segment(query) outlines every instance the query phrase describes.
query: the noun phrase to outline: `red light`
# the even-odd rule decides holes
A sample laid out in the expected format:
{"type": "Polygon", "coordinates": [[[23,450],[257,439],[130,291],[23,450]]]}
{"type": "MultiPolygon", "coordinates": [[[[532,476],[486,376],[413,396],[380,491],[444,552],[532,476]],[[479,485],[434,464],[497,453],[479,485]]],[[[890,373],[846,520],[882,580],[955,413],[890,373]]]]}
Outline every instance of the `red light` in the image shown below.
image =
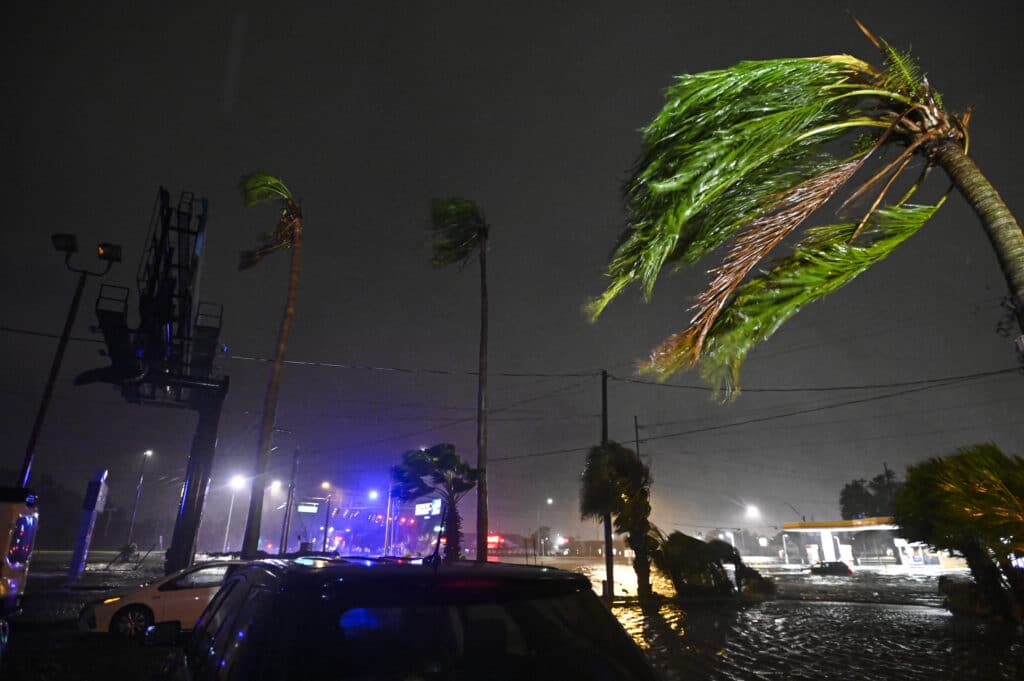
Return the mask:
{"type": "Polygon", "coordinates": [[[410,517],[409,522],[410,525],[414,525],[415,523],[415,519],[411,518],[410,517]]]}
{"type": "Polygon", "coordinates": [[[486,542],[489,548],[494,548],[498,546],[504,542],[504,538],[497,534],[488,534],[486,542]]]}
{"type": "Polygon", "coordinates": [[[405,524],[407,519],[405,517],[401,517],[399,521],[400,524],[403,525],[405,524]]]}

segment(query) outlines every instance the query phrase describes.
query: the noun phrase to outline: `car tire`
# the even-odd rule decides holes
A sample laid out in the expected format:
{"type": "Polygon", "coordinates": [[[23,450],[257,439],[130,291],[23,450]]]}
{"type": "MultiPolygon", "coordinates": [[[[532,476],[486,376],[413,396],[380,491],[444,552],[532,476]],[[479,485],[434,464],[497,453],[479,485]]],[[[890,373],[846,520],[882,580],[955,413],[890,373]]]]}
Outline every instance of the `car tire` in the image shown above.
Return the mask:
{"type": "Polygon", "coordinates": [[[153,613],[148,608],[138,605],[134,605],[123,608],[111,618],[110,632],[124,638],[139,639],[144,635],[146,630],[154,621],[153,613]]]}

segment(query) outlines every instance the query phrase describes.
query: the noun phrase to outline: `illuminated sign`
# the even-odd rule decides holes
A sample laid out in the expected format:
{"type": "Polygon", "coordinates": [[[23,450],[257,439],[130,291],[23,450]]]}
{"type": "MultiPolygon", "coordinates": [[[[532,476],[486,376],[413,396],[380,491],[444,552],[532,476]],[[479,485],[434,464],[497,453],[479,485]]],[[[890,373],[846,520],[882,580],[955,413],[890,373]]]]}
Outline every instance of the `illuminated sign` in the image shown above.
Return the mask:
{"type": "Polygon", "coordinates": [[[305,513],[310,514],[319,512],[319,504],[312,502],[300,502],[295,509],[299,513],[305,513]]]}
{"type": "Polygon", "coordinates": [[[414,513],[416,516],[429,517],[441,514],[441,499],[438,498],[431,501],[417,504],[416,503],[414,513]]]}

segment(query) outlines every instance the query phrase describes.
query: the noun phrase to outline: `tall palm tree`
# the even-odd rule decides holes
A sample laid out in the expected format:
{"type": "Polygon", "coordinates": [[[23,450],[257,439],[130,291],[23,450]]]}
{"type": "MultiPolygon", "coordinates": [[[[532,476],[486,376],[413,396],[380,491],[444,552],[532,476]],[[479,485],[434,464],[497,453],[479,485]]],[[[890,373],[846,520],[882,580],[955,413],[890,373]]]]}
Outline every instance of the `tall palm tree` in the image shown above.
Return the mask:
{"type": "Polygon", "coordinates": [[[458,263],[464,265],[475,255],[479,256],[480,272],[480,333],[478,357],[477,434],[477,530],[476,552],[477,560],[487,561],[488,509],[487,460],[488,295],[487,290],[486,257],[489,227],[480,208],[472,201],[456,198],[432,200],[433,257],[431,262],[438,268],[458,263]]]}
{"type": "Polygon", "coordinates": [[[456,455],[455,445],[444,443],[425,449],[407,451],[402,456],[402,463],[391,468],[391,474],[394,485],[394,493],[400,500],[407,501],[431,494],[439,495],[444,505],[444,535],[447,539],[444,554],[444,562],[451,562],[459,559],[461,552],[461,515],[458,510],[458,503],[478,482],[478,472],[456,455]]]}
{"type": "Polygon", "coordinates": [[[967,154],[970,112],[960,115],[946,109],[940,96],[910,58],[860,27],[885,56],[882,69],[848,55],[743,62],[727,69],[682,76],[666,91],[666,104],[644,131],[642,153],[625,188],[630,221],[608,265],[608,288],[588,306],[593,319],[631,283],[640,282],[648,298],[663,267],[691,265],[728,240],[733,241],[707,287],[697,298],[691,325],[654,349],[644,368],[661,377],[698,366],[704,378],[730,396],[738,387],[739,367],[754,344],[764,340],[806,304],[837,290],[906,241],[936,212],[946,195],[927,206],[909,202],[931,168],[941,166],[975,211],[992,244],[1008,284],[1017,321],[1024,330],[1024,234],[1002,199],[967,154]],[[745,279],[781,241],[803,224],[816,210],[847,187],[841,211],[863,200],[864,207],[840,223],[808,229],[789,256],[755,278],[745,279]],[[876,169],[866,170],[866,163],[891,148],[896,151],[876,169]],[[915,159],[924,160],[917,178],[899,181],[915,159]],[[849,151],[838,156],[834,152],[843,137],[850,139],[849,151]],[[868,176],[854,188],[853,178],[863,169],[868,176]]]}
{"type": "Polygon", "coordinates": [[[303,222],[301,208],[286,185],[279,179],[266,173],[258,172],[242,178],[241,187],[246,207],[269,201],[280,202],[281,210],[275,230],[263,236],[263,243],[254,251],[242,251],[238,270],[248,269],[273,252],[291,248],[291,260],[287,296],[271,367],[271,372],[264,398],[254,477],[251,483],[250,501],[241,555],[254,558],[258,549],[264,490],[264,480],[269,459],[272,433],[274,425],[282,370],[295,309],[300,270],[303,222]]]}
{"type": "Polygon", "coordinates": [[[653,547],[652,528],[649,519],[651,511],[650,500],[651,472],[635,451],[614,442],[592,448],[589,452],[581,483],[580,502],[581,518],[592,518],[613,519],[616,531],[627,534],[627,543],[634,552],[633,566],[638,578],[638,596],[643,597],[651,596],[650,573],[650,555],[653,547]]]}

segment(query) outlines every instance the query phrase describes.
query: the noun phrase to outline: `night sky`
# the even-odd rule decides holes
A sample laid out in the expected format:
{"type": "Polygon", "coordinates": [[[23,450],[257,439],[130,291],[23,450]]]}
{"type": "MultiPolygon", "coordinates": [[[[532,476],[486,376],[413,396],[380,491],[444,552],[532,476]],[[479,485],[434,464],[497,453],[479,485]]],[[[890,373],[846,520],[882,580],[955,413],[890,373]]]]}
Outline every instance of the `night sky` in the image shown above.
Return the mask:
{"type": "MultiPolygon", "coordinates": [[[[289,359],[359,367],[287,366],[280,401],[273,474],[284,478],[292,449],[303,447],[300,493],[326,478],[358,505],[407,449],[450,440],[473,462],[479,291],[477,265],[436,270],[430,265],[429,202],[433,196],[464,196],[480,203],[490,223],[491,378],[490,467],[492,530],[524,533],[540,523],[595,539],[598,525],[578,521],[578,482],[586,449],[600,440],[600,369],[632,381],[634,363],[666,336],[686,325],[688,301],[703,286],[706,266],[663,276],[649,305],[634,291],[615,301],[596,325],[585,320],[582,305],[603,288],[603,268],[625,221],[620,187],[639,149],[639,130],[657,110],[673,76],[760,58],[847,53],[881,61],[841,6],[817,2],[737,2],[591,3],[514,3],[318,3],[314,9],[266,2],[208,3],[194,10],[167,3],[23,3],[4,20],[3,193],[5,206],[0,345],[0,468],[18,469],[53,353],[59,333],[75,282],[48,240],[52,232],[76,232],[83,250],[76,263],[92,265],[91,247],[100,240],[122,243],[125,261],[106,280],[133,287],[157,187],[190,190],[211,200],[201,297],[225,305],[220,371],[230,377],[206,522],[223,523],[228,477],[251,470],[268,364],[247,359],[272,354],[287,283],[288,256],[276,255],[249,272],[236,271],[238,252],[275,224],[273,208],[244,209],[237,187],[241,175],[261,168],[283,178],[305,207],[305,255],[289,359]]],[[[632,445],[634,414],[640,425],[640,450],[654,468],[654,522],[665,530],[740,526],[747,502],[763,509],[762,530],[789,520],[838,518],[838,492],[846,481],[906,466],[967,444],[992,440],[1011,453],[1024,452],[1024,376],[1015,372],[945,383],[924,382],[1015,367],[1012,341],[996,334],[1006,287],[987,240],[965,202],[955,194],[934,220],[890,258],[832,297],[806,309],[748,357],[739,401],[719,406],[695,375],[677,376],[669,387],[612,380],[609,387],[610,437],[632,445]]],[[[1011,4],[957,3],[955,11],[879,1],[847,8],[896,47],[909,47],[954,111],[974,105],[970,154],[1019,216],[1024,214],[1024,193],[1015,168],[1020,138],[1019,11],[1011,4]]],[[[111,386],[73,387],[75,374],[106,363],[94,341],[71,344],[39,446],[35,475],[50,473],[77,492],[96,467],[110,468],[111,504],[129,505],[141,451],[155,450],[141,512],[146,517],[172,515],[195,421],[193,413],[126,405],[111,386]]],[[[89,339],[98,282],[90,280],[73,335],[89,339]]],[[[471,532],[474,498],[464,508],[471,532]]]]}

